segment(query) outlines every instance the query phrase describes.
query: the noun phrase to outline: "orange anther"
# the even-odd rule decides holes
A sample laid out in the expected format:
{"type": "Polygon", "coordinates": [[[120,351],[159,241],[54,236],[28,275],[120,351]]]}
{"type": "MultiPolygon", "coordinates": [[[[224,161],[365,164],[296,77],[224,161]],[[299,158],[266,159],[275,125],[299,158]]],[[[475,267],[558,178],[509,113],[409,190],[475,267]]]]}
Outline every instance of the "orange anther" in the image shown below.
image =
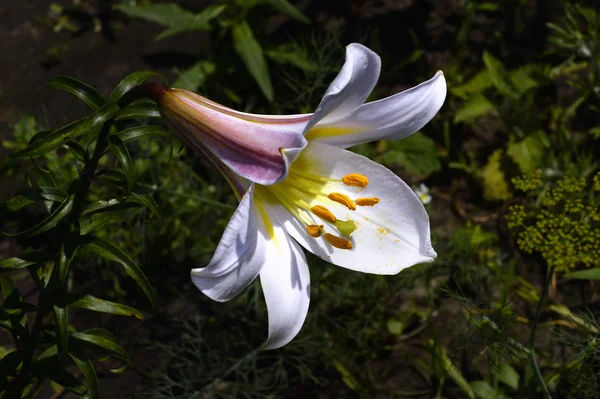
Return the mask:
{"type": "Polygon", "coordinates": [[[321,236],[323,234],[324,230],[324,226],[322,225],[307,225],[306,228],[308,234],[313,237],[317,238],[321,236]]]}
{"type": "Polygon", "coordinates": [[[316,205],[311,208],[311,211],[320,218],[326,221],[331,223],[335,223],[337,219],[334,214],[325,207],[320,205],[316,205]]]}
{"type": "Polygon", "coordinates": [[[324,238],[333,246],[340,249],[344,249],[349,250],[353,248],[353,244],[349,241],[340,237],[327,233],[325,233],[324,238]]]}
{"type": "Polygon", "coordinates": [[[359,174],[353,173],[347,175],[342,178],[342,181],[345,185],[359,187],[363,188],[367,186],[369,182],[368,178],[366,176],[359,174]]]}
{"type": "Polygon", "coordinates": [[[333,201],[337,202],[345,206],[351,210],[356,210],[356,206],[352,200],[347,196],[345,194],[337,193],[330,193],[328,196],[329,199],[333,201]]]}
{"type": "Polygon", "coordinates": [[[376,197],[371,197],[373,198],[359,198],[355,200],[355,203],[360,206],[373,206],[379,203],[380,201],[380,199],[376,197]]]}

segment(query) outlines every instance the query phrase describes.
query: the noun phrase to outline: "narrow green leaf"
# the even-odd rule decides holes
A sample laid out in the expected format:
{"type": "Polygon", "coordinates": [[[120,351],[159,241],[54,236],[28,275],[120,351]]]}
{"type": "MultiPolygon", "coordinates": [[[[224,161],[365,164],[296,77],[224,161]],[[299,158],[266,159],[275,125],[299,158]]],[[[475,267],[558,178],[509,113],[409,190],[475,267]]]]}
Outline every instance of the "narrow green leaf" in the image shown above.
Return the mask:
{"type": "Polygon", "coordinates": [[[234,48],[246,66],[248,70],[258,84],[262,92],[269,101],[273,101],[273,90],[266,62],[264,57],[262,48],[254,36],[248,24],[245,21],[234,26],[232,32],[234,48]]]}
{"type": "Polygon", "coordinates": [[[504,395],[501,391],[494,388],[485,380],[481,380],[477,381],[473,381],[469,384],[477,396],[477,398],[484,399],[508,399],[508,397],[504,395]]]}
{"type": "Polygon", "coordinates": [[[165,4],[125,5],[117,5],[113,7],[130,16],[137,17],[166,26],[174,26],[182,24],[189,24],[194,18],[194,14],[191,12],[183,9],[176,4],[170,3],[165,4]]]}
{"type": "MultiPolygon", "coordinates": [[[[30,175],[35,179],[37,183],[40,188],[56,188],[56,184],[51,174],[38,167],[35,167],[27,171],[28,179],[30,175]]],[[[53,201],[45,201],[44,204],[46,208],[48,213],[50,213],[53,205],[53,201]]]]}
{"type": "MultiPolygon", "coordinates": [[[[155,103],[141,102],[136,102],[127,106],[117,115],[116,119],[117,121],[133,119],[152,118],[160,118],[160,113],[158,107],[155,103]]],[[[179,87],[175,85],[174,87],[179,87]]]]}
{"type": "Polygon", "coordinates": [[[84,102],[94,110],[98,110],[100,108],[106,103],[106,99],[94,88],[76,79],[66,76],[58,76],[51,79],[47,82],[47,86],[51,88],[55,88],[64,90],[74,95],[84,102]]]}
{"type": "Polygon", "coordinates": [[[109,144],[112,150],[115,154],[121,165],[126,176],[127,184],[127,190],[129,193],[132,189],[135,181],[135,171],[133,163],[129,153],[122,140],[118,136],[112,135],[109,138],[109,144]]]}
{"type": "Polygon", "coordinates": [[[318,67],[302,52],[298,49],[292,48],[277,48],[279,49],[269,50],[265,52],[268,57],[281,64],[290,64],[295,66],[303,70],[311,72],[316,71],[318,67]]]}
{"type": "Polygon", "coordinates": [[[35,236],[47,231],[53,228],[66,216],[71,212],[73,206],[74,196],[75,195],[71,195],[51,214],[43,221],[37,225],[19,233],[14,234],[4,233],[5,235],[13,237],[25,238],[35,236]]]}
{"type": "Polygon", "coordinates": [[[56,339],[58,351],[58,357],[60,362],[62,363],[66,360],[68,349],[68,311],[67,307],[61,307],[54,305],[54,310],[56,329],[57,336],[56,339]]]}
{"type": "Polygon", "coordinates": [[[109,223],[120,222],[122,221],[122,217],[117,213],[100,213],[98,214],[92,214],[86,215],[81,217],[79,221],[80,225],[80,231],[82,235],[86,235],[99,229],[109,223]]]}
{"type": "Polygon", "coordinates": [[[213,5],[215,6],[210,6],[200,13],[193,15],[193,18],[170,25],[169,28],[160,33],[154,40],[160,40],[185,31],[197,30],[204,31],[210,31],[212,28],[209,22],[218,16],[226,9],[227,5],[213,5]]]}
{"type": "Polygon", "coordinates": [[[12,373],[16,371],[17,367],[21,364],[22,360],[22,353],[17,350],[10,352],[3,357],[0,361],[0,385],[2,385],[6,380],[8,376],[12,373]]]}
{"type": "Polygon", "coordinates": [[[6,302],[11,295],[16,291],[18,295],[18,292],[16,286],[13,280],[10,276],[5,276],[7,277],[0,277],[0,291],[2,295],[4,302],[6,302]]]}
{"type": "Polygon", "coordinates": [[[208,61],[202,60],[193,65],[187,69],[179,73],[177,80],[173,83],[172,87],[185,89],[193,91],[197,90],[199,87],[203,86],[204,82],[216,71],[216,67],[214,63],[208,61]]]}
{"type": "Polygon", "coordinates": [[[147,296],[153,308],[155,305],[155,300],[154,293],[149,282],[143,272],[135,262],[125,253],[115,246],[94,236],[85,236],[83,239],[84,245],[101,256],[109,260],[120,263],[124,268],[128,275],[134,279],[147,296]]]}
{"type": "Polygon", "coordinates": [[[119,137],[124,145],[141,139],[147,138],[166,137],[169,135],[168,131],[165,127],[156,125],[147,125],[143,126],[136,126],[131,128],[125,129],[115,134],[115,136],[119,137]]]}
{"type": "Polygon", "coordinates": [[[87,387],[77,378],[70,373],[63,369],[58,368],[54,367],[47,367],[42,370],[38,370],[38,372],[42,372],[47,378],[55,382],[63,387],[69,391],[74,393],[79,396],[84,396],[87,392],[87,387]]]}
{"type": "Polygon", "coordinates": [[[480,116],[486,115],[492,111],[496,108],[494,104],[487,99],[483,94],[479,93],[470,97],[467,101],[464,102],[456,112],[454,118],[454,123],[469,122],[480,116]]]}
{"type": "Polygon", "coordinates": [[[72,306],[82,308],[93,311],[118,315],[128,316],[132,316],[142,320],[144,319],[142,313],[135,309],[128,306],[94,297],[90,295],[74,294],[69,294],[66,301],[68,306],[72,306]]]}
{"type": "Polygon", "coordinates": [[[593,280],[599,280],[600,278],[600,268],[594,268],[590,269],[582,270],[566,274],[565,277],[568,278],[574,279],[593,280]]]}
{"type": "Polygon", "coordinates": [[[88,162],[89,156],[85,148],[78,143],[74,141],[70,141],[65,144],[66,146],[79,162],[86,163],[88,162]]]}
{"type": "Polygon", "coordinates": [[[479,94],[493,85],[491,79],[489,70],[482,70],[466,82],[460,85],[456,86],[451,86],[450,91],[455,95],[464,99],[466,99],[470,96],[475,94],[479,94]]]}
{"type": "Polygon", "coordinates": [[[69,335],[77,341],[94,345],[110,352],[119,358],[125,360],[129,358],[127,353],[116,341],[115,337],[107,331],[103,329],[91,329],[84,332],[74,332],[69,335]]]}
{"type": "Polygon", "coordinates": [[[483,55],[483,60],[490,74],[491,81],[500,93],[513,99],[517,99],[521,94],[518,88],[514,86],[508,73],[500,61],[489,52],[485,51],[483,55]]]}
{"type": "Polygon", "coordinates": [[[70,356],[77,365],[81,371],[86,381],[87,385],[87,391],[89,399],[98,399],[98,379],[97,374],[93,365],[90,359],[84,358],[73,353],[69,353],[70,356]]]}
{"type": "Polygon", "coordinates": [[[45,188],[35,188],[22,190],[14,197],[6,201],[4,205],[8,211],[13,212],[23,207],[41,200],[47,200],[53,202],[64,202],[68,195],[64,191],[53,188],[43,187],[45,188]]]}
{"type": "Polygon", "coordinates": [[[98,126],[118,113],[119,107],[114,104],[107,104],[90,117],[74,122],[63,127],[32,143],[25,149],[15,152],[15,156],[24,157],[38,156],[53,150],[73,139],[98,126]]]}
{"type": "Polygon", "coordinates": [[[24,254],[19,257],[15,257],[6,259],[0,261],[0,270],[5,269],[17,269],[53,260],[53,256],[49,253],[36,251],[37,252],[29,252],[24,254]]]}
{"type": "Polygon", "coordinates": [[[104,213],[133,208],[139,206],[139,204],[126,202],[122,202],[116,199],[112,199],[107,201],[96,201],[88,205],[82,212],[82,216],[85,216],[98,213],[104,213]]]}
{"type": "Polygon", "coordinates": [[[157,219],[158,219],[159,223],[164,224],[164,215],[162,211],[156,202],[151,195],[147,194],[141,194],[132,192],[130,198],[129,196],[128,201],[132,202],[137,203],[148,208],[157,219]]]}
{"type": "Polygon", "coordinates": [[[268,3],[280,12],[289,16],[303,23],[309,24],[310,20],[300,11],[286,0],[268,0],[268,3]]]}
{"type": "Polygon", "coordinates": [[[123,97],[125,95],[133,89],[148,79],[154,76],[159,76],[167,86],[167,81],[161,74],[151,71],[138,71],[129,75],[121,81],[113,91],[109,97],[109,101],[113,103],[119,102],[123,97]]]}
{"type": "Polygon", "coordinates": [[[499,370],[497,374],[498,380],[506,384],[515,390],[518,390],[520,377],[516,370],[508,363],[502,363],[499,370]]]}

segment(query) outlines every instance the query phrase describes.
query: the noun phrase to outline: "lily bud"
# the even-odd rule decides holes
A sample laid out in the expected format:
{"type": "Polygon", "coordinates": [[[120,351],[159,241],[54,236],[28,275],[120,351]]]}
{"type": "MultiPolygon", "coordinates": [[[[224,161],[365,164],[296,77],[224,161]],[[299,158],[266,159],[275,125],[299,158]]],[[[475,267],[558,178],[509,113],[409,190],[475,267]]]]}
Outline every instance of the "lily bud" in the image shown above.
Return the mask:
{"type": "Polygon", "coordinates": [[[162,117],[168,128],[186,143],[189,147],[223,163],[238,175],[253,182],[265,185],[273,184],[285,178],[289,167],[307,143],[303,136],[303,130],[311,115],[272,116],[250,114],[236,111],[211,101],[195,93],[181,89],[166,89],[159,86],[152,86],[151,91],[159,106],[162,117]]]}

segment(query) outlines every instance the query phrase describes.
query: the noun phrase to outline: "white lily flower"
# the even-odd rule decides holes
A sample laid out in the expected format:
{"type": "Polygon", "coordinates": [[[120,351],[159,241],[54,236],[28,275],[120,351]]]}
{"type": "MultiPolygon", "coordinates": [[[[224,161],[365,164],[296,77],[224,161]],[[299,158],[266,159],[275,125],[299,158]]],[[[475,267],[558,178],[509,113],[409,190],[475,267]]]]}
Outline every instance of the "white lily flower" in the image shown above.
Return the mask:
{"type": "MultiPolygon", "coordinates": [[[[292,150],[294,160],[277,164],[287,167],[275,180],[275,184],[265,185],[235,170],[213,150],[205,151],[228,180],[241,201],[224,233],[211,262],[204,268],[193,269],[191,274],[194,284],[207,296],[217,301],[228,301],[237,295],[259,275],[268,308],[269,333],[263,348],[274,349],[285,345],[297,335],[307,315],[310,295],[310,276],[305,256],[300,246],[329,262],[348,269],[375,274],[395,274],[415,264],[434,261],[436,254],[431,245],[429,219],[421,201],[409,186],[388,169],[364,157],[342,149],[358,144],[375,140],[403,138],[421,129],[439,110],[445,99],[446,85],[441,71],[431,79],[413,88],[381,100],[364,104],[377,81],[380,70],[380,57],[359,43],[347,46],[346,62],[313,115],[268,117],[237,113],[235,115],[271,128],[279,121],[285,121],[287,130],[300,132],[308,141],[305,147],[298,145],[292,150]]],[[[189,142],[195,143],[198,129],[168,117],[168,125],[189,142]]],[[[173,111],[159,102],[167,118],[173,111]]],[[[299,142],[292,139],[292,148],[299,142]]]]}
{"type": "Polygon", "coordinates": [[[423,204],[425,205],[429,204],[432,200],[432,196],[429,193],[429,188],[423,183],[421,183],[419,187],[414,190],[416,194],[423,204]]]}

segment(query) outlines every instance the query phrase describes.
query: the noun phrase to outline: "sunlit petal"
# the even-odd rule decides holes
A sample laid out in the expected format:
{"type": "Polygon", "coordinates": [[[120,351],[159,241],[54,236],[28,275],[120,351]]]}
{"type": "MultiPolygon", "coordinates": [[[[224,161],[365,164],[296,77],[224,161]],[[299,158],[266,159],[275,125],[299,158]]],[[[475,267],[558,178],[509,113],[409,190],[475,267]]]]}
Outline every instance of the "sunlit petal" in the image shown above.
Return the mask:
{"type": "Polygon", "coordinates": [[[194,269],[191,272],[192,281],[204,294],[216,301],[227,301],[236,296],[256,278],[264,265],[266,257],[266,242],[269,238],[267,228],[260,213],[254,203],[252,187],[249,192],[244,196],[227,227],[212,259],[207,267],[194,269]]]}
{"type": "Polygon", "coordinates": [[[414,87],[389,97],[362,105],[340,119],[329,118],[320,122],[304,136],[308,139],[345,148],[367,142],[378,140],[394,140],[404,138],[418,131],[430,121],[437,113],[443,104],[446,96],[446,82],[442,72],[438,72],[433,78],[414,87]]]}

